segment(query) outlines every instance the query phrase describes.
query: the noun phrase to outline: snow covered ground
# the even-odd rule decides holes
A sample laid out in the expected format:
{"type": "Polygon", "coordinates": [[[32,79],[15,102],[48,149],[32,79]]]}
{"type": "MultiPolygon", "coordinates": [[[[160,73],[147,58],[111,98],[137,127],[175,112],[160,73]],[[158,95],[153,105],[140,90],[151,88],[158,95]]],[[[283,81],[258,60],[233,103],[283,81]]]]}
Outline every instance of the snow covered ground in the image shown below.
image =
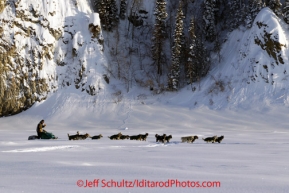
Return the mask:
{"type": "Polygon", "coordinates": [[[289,138],[288,107],[274,106],[261,110],[211,110],[205,107],[190,109],[185,106],[179,105],[165,104],[164,99],[170,100],[170,95],[163,96],[162,102],[157,102],[156,97],[148,98],[142,101],[126,98],[117,104],[109,101],[105,97],[101,99],[92,107],[84,95],[79,95],[75,92],[66,90],[53,95],[44,102],[37,104],[25,112],[15,116],[0,119],[0,192],[10,193],[29,192],[138,192],[220,192],[224,193],[239,192],[287,192],[289,188],[289,169],[288,165],[289,151],[289,138]],[[41,140],[27,141],[28,136],[36,134],[35,129],[37,124],[41,119],[45,119],[47,125],[46,130],[54,133],[60,139],[54,140],[41,140]],[[149,132],[148,141],[111,140],[107,137],[119,132],[128,135],[134,135],[149,132]],[[94,135],[102,134],[104,137],[99,140],[68,141],[67,132],[74,135],[77,131],[94,135]],[[171,142],[166,144],[155,143],[155,133],[161,134],[165,133],[173,136],[171,142]],[[200,138],[224,134],[224,140],[219,144],[206,143],[200,138]],[[180,137],[188,135],[198,135],[199,139],[192,144],[182,143],[180,137]],[[213,187],[191,187],[198,184],[213,187]],[[113,187],[112,181],[118,182],[118,187],[113,187]],[[123,179],[128,182],[121,185],[123,179]],[[168,187],[150,187],[152,186],[170,186],[168,187]]]}

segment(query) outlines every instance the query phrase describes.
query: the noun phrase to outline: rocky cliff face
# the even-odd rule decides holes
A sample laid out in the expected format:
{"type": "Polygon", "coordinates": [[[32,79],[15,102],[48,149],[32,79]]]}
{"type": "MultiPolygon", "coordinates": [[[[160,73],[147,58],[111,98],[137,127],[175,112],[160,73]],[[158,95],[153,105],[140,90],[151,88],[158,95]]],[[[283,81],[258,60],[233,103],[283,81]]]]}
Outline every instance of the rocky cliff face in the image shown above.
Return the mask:
{"type": "Polygon", "coordinates": [[[102,42],[102,36],[98,16],[97,14],[93,14],[88,2],[85,1],[80,3],[76,0],[49,1],[21,0],[12,0],[8,1],[0,0],[0,84],[0,116],[12,115],[20,112],[32,106],[36,101],[40,101],[46,98],[51,92],[55,92],[60,88],[71,85],[91,95],[95,95],[102,87],[103,77],[102,70],[105,63],[101,55],[102,45],[98,42],[102,42]]]}

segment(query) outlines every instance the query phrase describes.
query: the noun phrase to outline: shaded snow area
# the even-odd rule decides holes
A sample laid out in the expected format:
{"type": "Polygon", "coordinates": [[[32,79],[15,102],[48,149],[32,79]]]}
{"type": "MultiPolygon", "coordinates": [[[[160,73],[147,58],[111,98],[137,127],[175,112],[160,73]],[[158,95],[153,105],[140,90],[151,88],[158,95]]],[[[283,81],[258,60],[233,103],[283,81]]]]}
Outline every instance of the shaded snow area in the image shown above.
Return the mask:
{"type": "Polygon", "coordinates": [[[124,99],[118,104],[104,100],[100,101],[92,108],[86,104],[87,99],[73,93],[64,92],[49,98],[44,102],[38,104],[20,115],[0,119],[0,171],[1,175],[0,186],[0,191],[5,193],[32,192],[137,192],[220,192],[224,193],[239,192],[287,192],[289,187],[288,183],[289,175],[288,161],[289,155],[289,134],[287,118],[289,111],[286,107],[271,107],[264,111],[248,110],[244,111],[220,110],[211,110],[205,107],[191,109],[180,105],[160,104],[149,98],[146,104],[142,101],[124,99]],[[40,119],[44,119],[47,125],[45,129],[57,136],[58,140],[27,140],[28,136],[36,134],[35,128],[40,119]],[[146,141],[122,140],[111,140],[107,137],[120,132],[125,135],[149,134],[146,141]],[[96,140],[89,139],[69,142],[67,134],[76,134],[77,130],[81,134],[88,133],[92,136],[102,134],[103,138],[96,140]],[[155,134],[162,134],[172,135],[170,142],[165,144],[155,141],[155,134]],[[205,143],[202,138],[225,135],[222,143],[205,143]],[[194,135],[200,137],[193,143],[182,143],[180,137],[194,135]],[[211,187],[196,187],[200,185],[211,187]]]}

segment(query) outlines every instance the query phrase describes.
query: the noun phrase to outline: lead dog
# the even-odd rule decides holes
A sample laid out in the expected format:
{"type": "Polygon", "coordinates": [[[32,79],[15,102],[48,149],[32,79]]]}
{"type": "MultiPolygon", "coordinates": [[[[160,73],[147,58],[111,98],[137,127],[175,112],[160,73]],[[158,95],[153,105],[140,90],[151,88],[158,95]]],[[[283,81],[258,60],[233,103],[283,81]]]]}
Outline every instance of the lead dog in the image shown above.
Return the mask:
{"type": "Polygon", "coordinates": [[[218,137],[217,138],[215,141],[216,142],[221,143],[221,142],[224,138],[223,134],[222,136],[218,137]]]}
{"type": "Polygon", "coordinates": [[[196,136],[191,136],[181,137],[182,142],[193,143],[197,138],[198,140],[198,136],[194,135],[196,136]]]}
{"type": "Polygon", "coordinates": [[[203,140],[208,143],[210,142],[213,143],[216,141],[217,137],[218,136],[214,136],[212,137],[208,137],[204,139],[203,137],[203,140]]]}

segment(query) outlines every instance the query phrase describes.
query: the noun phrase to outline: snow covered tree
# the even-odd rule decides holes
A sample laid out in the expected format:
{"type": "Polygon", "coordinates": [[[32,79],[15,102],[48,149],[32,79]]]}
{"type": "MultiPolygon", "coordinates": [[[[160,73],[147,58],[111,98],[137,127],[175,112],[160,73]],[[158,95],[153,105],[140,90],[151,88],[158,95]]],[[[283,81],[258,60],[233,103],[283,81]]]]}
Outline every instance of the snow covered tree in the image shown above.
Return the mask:
{"type": "Polygon", "coordinates": [[[285,4],[283,10],[284,20],[288,25],[289,23],[289,0],[285,0],[285,4]]]}
{"type": "Polygon", "coordinates": [[[254,20],[257,15],[264,6],[263,2],[261,1],[263,0],[250,0],[248,1],[247,10],[246,23],[246,27],[251,28],[254,20]]]}
{"type": "Polygon", "coordinates": [[[201,78],[207,75],[208,72],[210,67],[210,63],[209,54],[206,48],[201,36],[199,34],[198,37],[195,33],[194,25],[191,20],[189,31],[189,36],[192,41],[190,45],[189,52],[189,56],[187,61],[186,72],[187,82],[188,84],[192,84],[194,82],[200,81],[201,78]]]}
{"type": "Polygon", "coordinates": [[[127,0],[121,0],[120,5],[120,11],[119,15],[120,19],[125,19],[126,12],[127,6],[127,0]]]}
{"type": "Polygon", "coordinates": [[[179,2],[179,7],[177,11],[175,28],[174,33],[174,45],[172,48],[172,60],[171,71],[168,78],[168,89],[170,90],[177,91],[179,87],[180,70],[181,60],[180,61],[183,43],[183,30],[184,26],[183,21],[185,17],[182,10],[183,6],[182,1],[179,2]]]}
{"type": "Polygon", "coordinates": [[[216,0],[204,0],[204,9],[203,18],[205,25],[204,29],[206,37],[207,40],[212,41],[215,39],[216,33],[216,27],[215,23],[216,21],[215,17],[216,5],[216,0]]]}
{"type": "Polygon", "coordinates": [[[157,70],[157,74],[160,75],[162,75],[163,67],[162,67],[164,62],[165,62],[162,57],[163,55],[163,47],[165,36],[165,21],[168,15],[166,11],[166,0],[156,0],[156,5],[154,13],[155,17],[155,21],[153,34],[152,41],[153,42],[152,49],[152,56],[155,62],[157,70]]]}
{"type": "Polygon", "coordinates": [[[277,16],[281,16],[282,14],[282,10],[281,12],[282,5],[280,1],[281,0],[269,0],[268,2],[268,6],[277,16]]]}
{"type": "Polygon", "coordinates": [[[228,4],[229,8],[229,14],[227,18],[227,26],[228,26],[230,31],[232,31],[237,28],[241,25],[243,24],[246,19],[246,15],[245,6],[244,2],[239,0],[229,0],[228,4]]]}
{"type": "Polygon", "coordinates": [[[189,31],[188,29],[189,35],[189,39],[191,42],[190,44],[188,57],[186,71],[187,82],[188,84],[192,84],[194,81],[198,80],[195,63],[194,64],[196,56],[195,53],[196,43],[195,26],[195,21],[193,16],[190,22],[189,31]]]}

